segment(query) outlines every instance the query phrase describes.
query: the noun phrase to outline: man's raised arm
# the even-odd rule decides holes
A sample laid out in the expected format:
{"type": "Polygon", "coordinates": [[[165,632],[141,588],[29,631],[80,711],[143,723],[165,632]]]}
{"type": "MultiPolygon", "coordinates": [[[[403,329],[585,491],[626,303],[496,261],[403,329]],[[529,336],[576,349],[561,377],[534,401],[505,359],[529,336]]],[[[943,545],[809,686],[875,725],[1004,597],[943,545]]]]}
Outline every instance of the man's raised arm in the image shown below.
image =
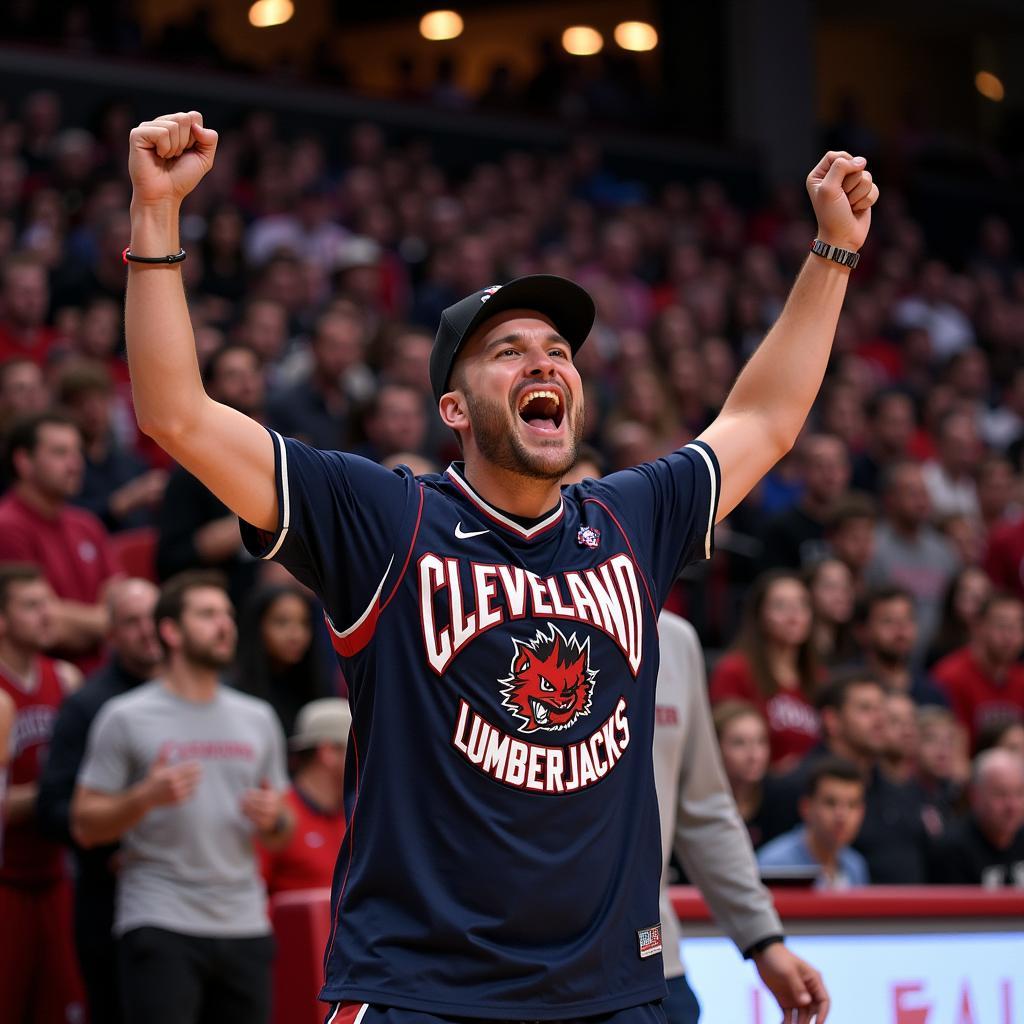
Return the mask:
{"type": "MultiPolygon", "coordinates": [[[[273,442],[263,427],[245,415],[210,399],[202,384],[179,264],[149,264],[129,262],[126,302],[126,338],[135,409],[139,427],[243,519],[266,531],[275,530],[278,521],[273,442]]],[[[213,165],[218,133],[204,127],[201,114],[193,111],[168,115],[141,124],[131,132],[129,166],[133,186],[130,252],[139,257],[162,257],[180,251],[179,220],[181,203],[213,165]]]]}
{"type": "MultiPolygon", "coordinates": [[[[717,520],[723,519],[794,444],[817,395],[824,375],[851,271],[845,265],[811,254],[797,278],[783,311],[740,375],[717,417],[700,437],[716,452],[722,474],[717,520]]],[[[806,184],[817,219],[819,239],[837,248],[857,252],[865,241],[878,191],[863,159],[844,152],[828,152],[809,175],[806,184]]]]}

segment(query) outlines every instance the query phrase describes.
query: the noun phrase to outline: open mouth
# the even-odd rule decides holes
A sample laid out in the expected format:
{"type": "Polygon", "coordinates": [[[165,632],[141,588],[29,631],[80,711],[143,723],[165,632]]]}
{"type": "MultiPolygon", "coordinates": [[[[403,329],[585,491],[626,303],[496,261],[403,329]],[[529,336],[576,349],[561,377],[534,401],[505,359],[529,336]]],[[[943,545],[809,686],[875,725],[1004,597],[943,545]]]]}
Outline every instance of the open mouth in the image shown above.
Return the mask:
{"type": "Polygon", "coordinates": [[[551,715],[565,714],[572,710],[573,703],[572,699],[567,699],[562,706],[545,704],[537,699],[530,697],[530,703],[531,709],[538,724],[543,725],[548,723],[551,715]]]}
{"type": "Polygon", "coordinates": [[[554,389],[532,389],[525,392],[520,398],[517,411],[521,419],[535,430],[546,433],[555,433],[560,429],[564,416],[564,408],[561,393],[554,389]]]}

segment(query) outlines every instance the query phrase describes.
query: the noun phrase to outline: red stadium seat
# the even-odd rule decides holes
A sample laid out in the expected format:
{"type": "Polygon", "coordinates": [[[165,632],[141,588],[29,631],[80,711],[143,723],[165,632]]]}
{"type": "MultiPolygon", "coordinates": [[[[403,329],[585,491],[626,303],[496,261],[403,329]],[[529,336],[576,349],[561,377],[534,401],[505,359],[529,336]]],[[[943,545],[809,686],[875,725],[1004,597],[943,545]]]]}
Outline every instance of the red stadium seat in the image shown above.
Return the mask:
{"type": "Polygon", "coordinates": [[[157,540],[156,530],[150,526],[112,534],[111,539],[115,558],[128,576],[141,578],[157,582],[155,566],[155,555],[157,540]]]}

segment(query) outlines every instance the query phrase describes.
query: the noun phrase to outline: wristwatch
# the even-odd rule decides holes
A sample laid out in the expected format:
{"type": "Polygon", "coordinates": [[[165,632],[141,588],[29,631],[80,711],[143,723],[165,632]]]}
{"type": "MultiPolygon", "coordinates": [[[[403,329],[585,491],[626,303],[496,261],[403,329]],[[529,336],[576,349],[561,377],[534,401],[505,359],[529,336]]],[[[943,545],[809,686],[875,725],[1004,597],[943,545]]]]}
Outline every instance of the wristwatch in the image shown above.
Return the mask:
{"type": "Polygon", "coordinates": [[[859,253],[833,246],[819,239],[815,239],[811,244],[810,251],[817,255],[853,269],[857,266],[859,259],[859,253]]]}

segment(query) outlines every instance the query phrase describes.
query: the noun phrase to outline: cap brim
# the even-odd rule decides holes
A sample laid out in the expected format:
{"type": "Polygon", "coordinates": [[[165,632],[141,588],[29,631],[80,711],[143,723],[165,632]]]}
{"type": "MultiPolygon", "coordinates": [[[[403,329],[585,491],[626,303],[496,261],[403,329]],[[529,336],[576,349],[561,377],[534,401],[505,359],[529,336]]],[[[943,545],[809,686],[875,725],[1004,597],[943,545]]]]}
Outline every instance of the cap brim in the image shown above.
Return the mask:
{"type": "Polygon", "coordinates": [[[510,310],[521,310],[538,313],[551,322],[558,334],[568,342],[574,354],[588,338],[595,320],[595,307],[592,298],[584,288],[567,279],[552,275],[531,275],[514,280],[495,291],[481,306],[464,330],[459,344],[452,357],[449,373],[459,353],[473,334],[487,321],[510,310]]]}

